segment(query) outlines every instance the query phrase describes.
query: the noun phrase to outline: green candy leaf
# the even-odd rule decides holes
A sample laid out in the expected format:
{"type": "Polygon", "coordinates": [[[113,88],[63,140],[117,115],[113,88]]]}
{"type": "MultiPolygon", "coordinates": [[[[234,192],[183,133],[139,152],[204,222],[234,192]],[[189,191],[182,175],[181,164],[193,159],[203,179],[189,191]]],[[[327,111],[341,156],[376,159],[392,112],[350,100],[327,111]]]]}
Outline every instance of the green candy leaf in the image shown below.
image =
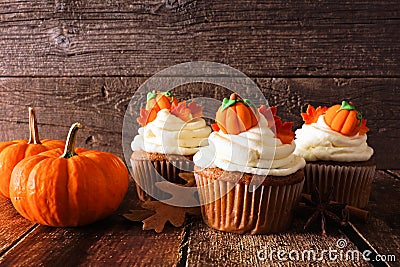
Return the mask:
{"type": "Polygon", "coordinates": [[[157,95],[157,94],[152,92],[148,92],[147,95],[147,101],[148,101],[156,97],[157,95]]]}
{"type": "Polygon", "coordinates": [[[172,96],[171,92],[167,91],[168,92],[163,92],[164,95],[168,97],[171,97],[172,96]]]}
{"type": "Polygon", "coordinates": [[[355,110],[355,107],[351,105],[346,101],[342,101],[342,106],[341,104],[340,110],[355,110]]]}
{"type": "Polygon", "coordinates": [[[223,110],[235,104],[236,102],[236,100],[231,100],[227,98],[224,98],[222,102],[222,110],[223,110]]]}
{"type": "Polygon", "coordinates": [[[359,111],[356,115],[356,117],[358,120],[357,126],[360,126],[362,122],[363,117],[361,113],[359,111]]]}

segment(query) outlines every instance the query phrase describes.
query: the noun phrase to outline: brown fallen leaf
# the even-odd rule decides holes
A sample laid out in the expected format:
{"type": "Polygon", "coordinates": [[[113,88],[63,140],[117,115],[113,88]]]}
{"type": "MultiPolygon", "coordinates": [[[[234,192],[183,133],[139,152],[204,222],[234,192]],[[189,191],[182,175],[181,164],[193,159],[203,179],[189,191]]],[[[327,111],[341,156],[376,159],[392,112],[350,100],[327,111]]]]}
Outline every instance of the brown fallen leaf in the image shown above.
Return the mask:
{"type": "Polygon", "coordinates": [[[199,206],[191,207],[184,207],[169,205],[168,201],[173,203],[176,201],[183,203],[198,204],[198,200],[194,198],[194,193],[197,189],[195,188],[196,184],[193,172],[183,172],[178,175],[187,182],[183,185],[173,183],[166,181],[156,183],[156,186],[161,190],[171,194],[173,196],[169,199],[165,200],[166,203],[158,201],[147,201],[142,203],[140,206],[146,210],[131,210],[129,214],[124,214],[125,218],[132,221],[143,221],[143,230],[154,230],[158,233],[162,232],[167,222],[169,222],[176,227],[181,227],[185,222],[187,215],[201,216],[201,211],[199,206]]]}
{"type": "Polygon", "coordinates": [[[154,229],[158,233],[162,232],[164,228],[166,223],[169,221],[172,225],[176,227],[180,227],[184,224],[187,214],[199,216],[201,213],[199,207],[192,207],[192,208],[172,206],[159,201],[147,201],[142,203],[142,207],[149,210],[155,211],[155,214],[143,220],[143,230],[150,230],[154,229]]]}
{"type": "Polygon", "coordinates": [[[142,221],[151,216],[155,214],[155,212],[151,210],[146,210],[146,209],[144,210],[130,210],[129,213],[123,214],[123,217],[131,221],[138,222],[142,221]]]}

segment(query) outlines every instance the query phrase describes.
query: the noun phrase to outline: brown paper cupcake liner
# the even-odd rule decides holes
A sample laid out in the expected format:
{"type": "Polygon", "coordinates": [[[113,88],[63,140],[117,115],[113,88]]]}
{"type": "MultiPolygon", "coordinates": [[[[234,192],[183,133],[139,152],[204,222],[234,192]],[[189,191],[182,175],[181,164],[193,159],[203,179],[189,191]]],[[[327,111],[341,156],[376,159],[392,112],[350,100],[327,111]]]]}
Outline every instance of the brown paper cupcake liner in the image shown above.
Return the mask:
{"type": "Polygon", "coordinates": [[[293,210],[300,200],[304,179],[297,183],[285,185],[262,185],[257,188],[255,186],[242,183],[235,184],[231,182],[216,180],[212,181],[201,174],[201,172],[195,172],[195,176],[200,198],[203,219],[207,225],[215,229],[228,232],[258,234],[267,234],[285,231],[289,227],[292,220],[293,210]]]}
{"type": "Polygon", "coordinates": [[[158,200],[165,200],[171,197],[171,195],[159,189],[155,184],[156,182],[160,182],[164,179],[170,182],[175,183],[181,183],[184,181],[178,176],[180,172],[187,172],[187,170],[193,170],[193,162],[189,161],[178,161],[170,160],[172,161],[162,160],[135,160],[131,159],[132,169],[133,173],[133,177],[135,181],[138,196],[141,201],[158,200]]]}
{"type": "Polygon", "coordinates": [[[332,200],[342,203],[345,203],[354,207],[363,208],[368,204],[369,199],[376,166],[375,165],[367,166],[350,166],[326,165],[307,163],[305,169],[305,183],[303,192],[309,194],[311,193],[315,184],[321,194],[326,194],[333,185],[333,191],[332,200]]]}

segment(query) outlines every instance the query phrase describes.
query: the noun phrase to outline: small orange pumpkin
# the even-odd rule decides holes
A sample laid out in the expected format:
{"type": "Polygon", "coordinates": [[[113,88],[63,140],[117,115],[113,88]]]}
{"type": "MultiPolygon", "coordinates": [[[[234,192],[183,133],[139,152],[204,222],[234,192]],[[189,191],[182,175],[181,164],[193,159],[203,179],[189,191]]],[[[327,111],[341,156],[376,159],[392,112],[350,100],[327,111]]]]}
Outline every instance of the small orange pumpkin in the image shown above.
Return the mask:
{"type": "Polygon", "coordinates": [[[17,140],[6,142],[0,142],[0,196],[5,198],[9,198],[9,185],[12,171],[19,161],[27,157],[38,154],[45,151],[57,148],[61,148],[66,144],[62,141],[45,139],[40,141],[37,125],[35,109],[29,107],[29,131],[30,133],[29,140],[17,140]]]}
{"type": "Polygon", "coordinates": [[[10,197],[15,208],[23,217],[40,224],[52,226],[74,226],[85,225],[109,216],[117,209],[126,194],[128,186],[128,171],[123,161],[118,157],[110,153],[81,149],[74,150],[77,130],[82,127],[78,122],[71,126],[64,152],[60,149],[51,150],[25,159],[18,163],[12,173],[10,184],[10,197]]]}
{"type": "Polygon", "coordinates": [[[157,116],[157,112],[161,110],[162,109],[170,109],[172,104],[175,103],[177,106],[178,102],[177,98],[173,96],[170,92],[157,92],[153,90],[152,92],[148,92],[147,96],[146,109],[147,110],[151,112],[149,113],[147,121],[149,122],[153,121],[156,117],[157,116]]]}
{"type": "Polygon", "coordinates": [[[326,111],[324,119],[326,124],[333,130],[343,134],[343,135],[350,136],[356,135],[359,132],[362,125],[362,114],[358,111],[355,108],[352,104],[342,100],[342,105],[335,105],[331,107],[326,111]]]}
{"type": "Polygon", "coordinates": [[[246,99],[242,99],[238,97],[236,93],[231,94],[229,99],[224,98],[221,106],[216,113],[216,121],[220,129],[226,134],[238,134],[244,132],[258,124],[258,112],[254,105],[250,100],[246,99]]]}

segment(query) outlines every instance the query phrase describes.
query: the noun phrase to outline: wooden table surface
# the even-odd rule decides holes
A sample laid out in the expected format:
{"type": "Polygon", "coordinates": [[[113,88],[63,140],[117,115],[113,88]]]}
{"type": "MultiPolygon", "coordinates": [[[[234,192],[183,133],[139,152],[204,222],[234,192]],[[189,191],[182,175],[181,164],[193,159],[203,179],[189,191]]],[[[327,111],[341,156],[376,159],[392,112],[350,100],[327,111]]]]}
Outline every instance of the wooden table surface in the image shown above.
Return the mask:
{"type": "MultiPolygon", "coordinates": [[[[240,235],[221,232],[208,228],[200,218],[190,217],[185,226],[177,229],[170,225],[161,233],[142,230],[142,223],[129,221],[121,216],[129,210],[140,207],[132,183],[123,203],[117,212],[107,219],[84,227],[70,228],[56,228],[37,225],[26,220],[18,214],[8,200],[0,199],[0,266],[113,266],[117,265],[130,266],[236,266],[240,265],[245,266],[288,266],[296,262],[263,261],[257,257],[257,252],[266,247],[288,251],[312,249],[319,251],[331,248],[335,249],[337,240],[344,237],[348,242],[346,249],[357,249],[358,244],[353,242],[342,232],[330,227],[327,237],[322,237],[317,226],[305,232],[302,228],[306,219],[296,216],[289,230],[285,233],[269,235],[240,235]]],[[[395,170],[376,171],[371,199],[368,207],[371,216],[366,223],[354,223],[360,232],[381,255],[395,255],[397,262],[390,262],[391,266],[400,266],[400,172],[395,170]]],[[[328,258],[323,261],[313,263],[317,266],[373,266],[364,260],[356,261],[347,260],[330,262],[328,258]]],[[[301,266],[311,262],[297,262],[301,266]]]]}
{"type": "MultiPolygon", "coordinates": [[[[400,148],[398,141],[400,134],[400,8],[398,0],[329,1],[223,0],[216,1],[202,0],[86,0],[46,0],[42,1],[0,0],[0,123],[0,141],[27,139],[27,106],[36,107],[41,138],[64,139],[72,122],[80,121],[84,126],[76,142],[82,147],[111,152],[123,158],[121,134],[124,116],[131,99],[138,87],[157,72],[179,63],[194,61],[210,61],[226,64],[243,72],[255,82],[271,105],[276,105],[280,116],[295,123],[295,129],[302,125],[301,113],[309,105],[331,105],[344,99],[355,102],[369,123],[368,143],[373,147],[378,169],[369,206],[371,216],[369,222],[355,224],[361,233],[381,254],[395,254],[398,260],[393,266],[400,265],[400,172],[392,169],[400,169],[400,148]]],[[[268,262],[257,260],[257,251],[267,246],[279,249],[325,249],[336,244],[337,239],[346,235],[338,231],[323,239],[317,231],[303,232],[304,219],[296,217],[288,233],[266,236],[242,236],[218,232],[208,228],[197,218],[192,218],[184,228],[167,227],[162,234],[141,230],[142,225],[125,219],[120,215],[139,205],[132,186],[119,210],[111,217],[89,226],[76,228],[51,228],[33,224],[19,216],[8,201],[0,199],[0,266],[45,266],[180,265],[269,266],[268,262]]],[[[197,84],[177,89],[179,98],[211,97],[220,100],[228,94],[223,88],[215,89],[215,85],[197,84]]],[[[345,261],[338,264],[344,266],[368,266],[370,263],[345,261]]],[[[338,266],[337,262],[312,262],[314,266],[327,265],[338,266]]],[[[348,249],[361,246],[349,241],[348,249]]],[[[291,265],[286,262],[275,262],[274,265],[291,265]]]]}

